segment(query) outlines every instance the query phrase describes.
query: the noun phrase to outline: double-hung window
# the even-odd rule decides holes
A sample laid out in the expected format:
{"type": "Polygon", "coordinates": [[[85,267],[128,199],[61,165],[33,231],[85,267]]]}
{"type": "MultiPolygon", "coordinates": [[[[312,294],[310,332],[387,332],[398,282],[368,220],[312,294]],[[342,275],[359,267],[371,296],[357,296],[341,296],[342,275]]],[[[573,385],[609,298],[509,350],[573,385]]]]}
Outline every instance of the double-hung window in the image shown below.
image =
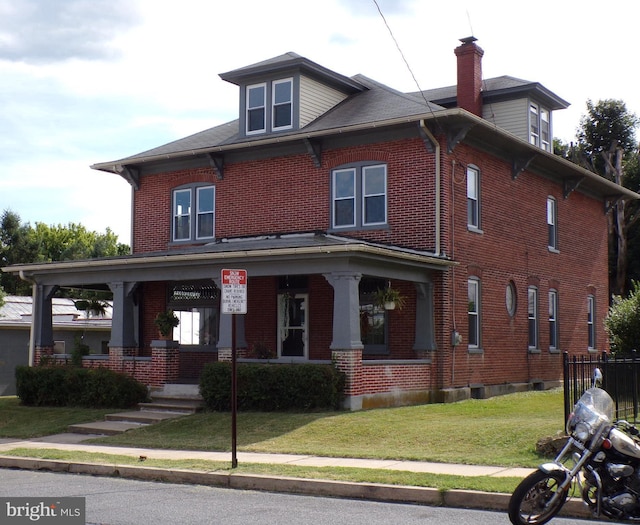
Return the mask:
{"type": "Polygon", "coordinates": [[[361,165],[359,166],[337,169],[332,172],[332,228],[362,227],[380,225],[387,223],[387,165],[361,165]]]}
{"type": "Polygon", "coordinates": [[[293,129],[293,78],[288,78],[246,86],[246,135],[293,129]]]}
{"type": "Polygon", "coordinates": [[[172,240],[177,242],[186,241],[208,240],[214,237],[215,227],[215,186],[194,186],[173,190],[173,225],[172,240]]]}
{"type": "Polygon", "coordinates": [[[548,247],[550,250],[557,251],[558,249],[558,238],[557,215],[557,204],[556,200],[552,197],[547,197],[547,218],[548,240],[548,247]]]}
{"type": "Polygon", "coordinates": [[[480,282],[476,279],[468,279],[468,344],[469,348],[476,349],[480,347],[480,282]]]}
{"type": "Polygon", "coordinates": [[[267,85],[263,83],[261,84],[251,85],[246,87],[246,105],[247,109],[246,116],[246,130],[247,134],[262,133],[266,132],[266,125],[265,121],[266,113],[266,93],[267,85]]]}
{"type": "Polygon", "coordinates": [[[480,229],[480,174],[478,169],[472,166],[467,166],[467,223],[469,228],[476,229],[480,229]]]}
{"type": "Polygon", "coordinates": [[[529,350],[534,350],[538,348],[538,291],[536,287],[530,286],[528,289],[528,344],[529,350]]]}
{"type": "Polygon", "coordinates": [[[529,118],[530,130],[529,139],[530,143],[546,151],[551,151],[551,114],[549,110],[534,103],[530,103],[529,118]]]}
{"type": "Polygon", "coordinates": [[[548,295],[549,303],[549,350],[558,350],[559,348],[558,312],[558,294],[557,290],[550,290],[548,295]]]}
{"type": "Polygon", "coordinates": [[[272,82],[272,129],[277,130],[290,129],[292,126],[293,113],[292,115],[292,99],[293,93],[292,88],[293,84],[291,79],[286,79],[272,82]]]}

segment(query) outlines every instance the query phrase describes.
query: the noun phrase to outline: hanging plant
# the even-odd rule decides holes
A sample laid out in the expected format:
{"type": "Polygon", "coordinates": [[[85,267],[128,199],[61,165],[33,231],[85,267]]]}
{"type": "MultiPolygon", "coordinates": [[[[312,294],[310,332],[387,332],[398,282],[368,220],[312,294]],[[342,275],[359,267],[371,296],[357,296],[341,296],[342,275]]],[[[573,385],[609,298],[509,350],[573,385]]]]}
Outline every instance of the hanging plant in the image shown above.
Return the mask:
{"type": "Polygon", "coordinates": [[[406,299],[400,292],[389,285],[387,288],[378,288],[374,295],[374,301],[375,305],[386,310],[392,310],[396,309],[401,310],[405,305],[406,299]]]}

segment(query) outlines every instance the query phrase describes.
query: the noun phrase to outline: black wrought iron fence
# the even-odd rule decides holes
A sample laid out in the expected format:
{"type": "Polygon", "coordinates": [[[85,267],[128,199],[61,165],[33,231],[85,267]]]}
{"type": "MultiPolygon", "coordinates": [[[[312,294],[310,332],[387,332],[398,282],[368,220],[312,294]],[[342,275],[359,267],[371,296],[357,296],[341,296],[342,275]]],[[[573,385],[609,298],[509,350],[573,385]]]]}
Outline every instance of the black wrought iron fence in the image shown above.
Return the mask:
{"type": "Polygon", "coordinates": [[[595,368],[600,368],[603,374],[603,388],[611,395],[615,403],[617,419],[625,419],[632,422],[637,422],[638,414],[639,385],[640,361],[635,350],[630,357],[618,358],[609,356],[605,353],[587,356],[570,356],[565,352],[564,357],[564,403],[565,423],[568,418],[574,405],[584,392],[592,386],[593,373],[595,368]]]}

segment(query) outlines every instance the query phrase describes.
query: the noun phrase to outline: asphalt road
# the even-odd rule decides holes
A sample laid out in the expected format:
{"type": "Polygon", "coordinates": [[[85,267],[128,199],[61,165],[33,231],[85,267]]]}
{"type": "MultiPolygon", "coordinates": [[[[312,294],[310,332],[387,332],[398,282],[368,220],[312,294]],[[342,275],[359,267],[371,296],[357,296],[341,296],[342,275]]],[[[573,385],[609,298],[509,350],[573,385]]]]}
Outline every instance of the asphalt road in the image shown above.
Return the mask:
{"type": "MultiPolygon", "coordinates": [[[[409,525],[508,525],[509,521],[505,513],[375,502],[224,489],[197,485],[185,485],[136,481],[118,478],[95,477],[82,475],[0,469],[0,497],[54,497],[81,496],[86,498],[86,522],[92,525],[121,525],[164,524],[198,525],[207,524],[242,525],[274,524],[281,525],[387,525],[394,522],[409,525]]],[[[602,522],[557,518],[550,525],[588,525],[602,522]]]]}

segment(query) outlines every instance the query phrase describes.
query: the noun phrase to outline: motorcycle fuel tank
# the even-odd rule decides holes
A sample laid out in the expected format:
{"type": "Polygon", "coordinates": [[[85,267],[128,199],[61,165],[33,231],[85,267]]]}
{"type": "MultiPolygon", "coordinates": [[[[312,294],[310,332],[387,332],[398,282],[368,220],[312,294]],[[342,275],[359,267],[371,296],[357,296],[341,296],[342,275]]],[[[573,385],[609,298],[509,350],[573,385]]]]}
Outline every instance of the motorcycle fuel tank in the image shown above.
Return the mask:
{"type": "Polygon", "coordinates": [[[619,452],[628,456],[640,459],[640,446],[630,437],[623,432],[613,427],[609,434],[609,438],[614,448],[619,452]]]}

